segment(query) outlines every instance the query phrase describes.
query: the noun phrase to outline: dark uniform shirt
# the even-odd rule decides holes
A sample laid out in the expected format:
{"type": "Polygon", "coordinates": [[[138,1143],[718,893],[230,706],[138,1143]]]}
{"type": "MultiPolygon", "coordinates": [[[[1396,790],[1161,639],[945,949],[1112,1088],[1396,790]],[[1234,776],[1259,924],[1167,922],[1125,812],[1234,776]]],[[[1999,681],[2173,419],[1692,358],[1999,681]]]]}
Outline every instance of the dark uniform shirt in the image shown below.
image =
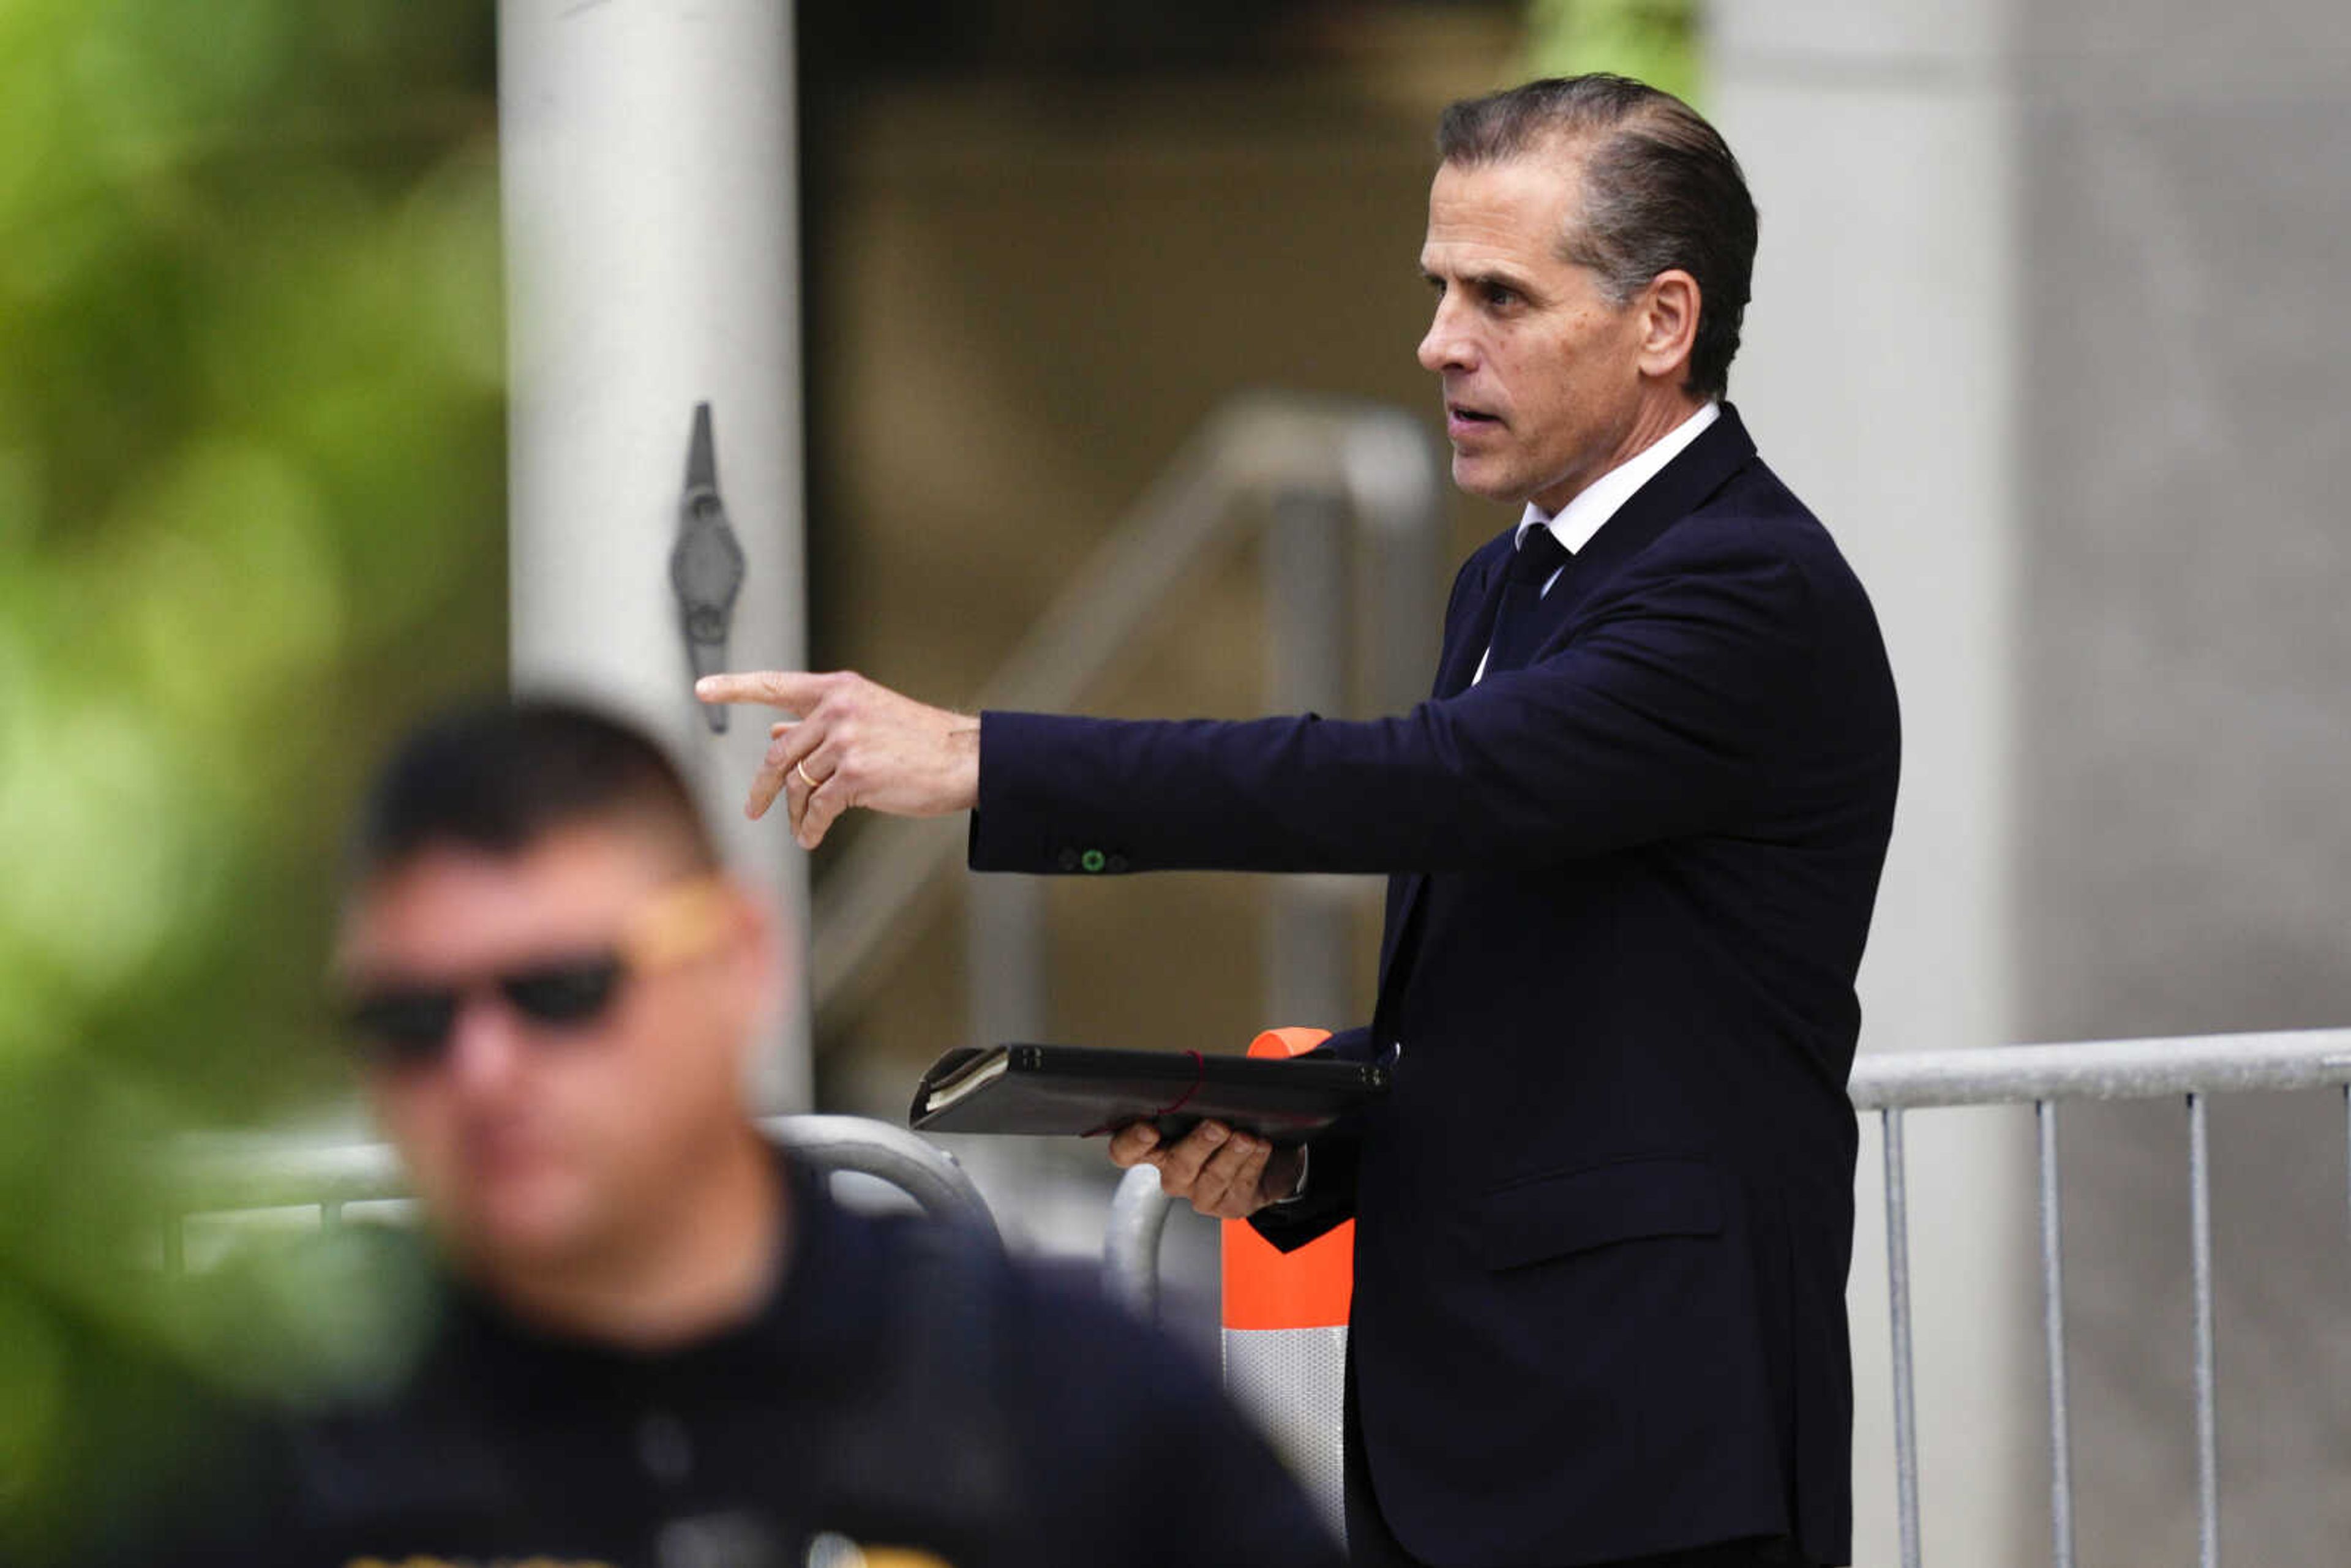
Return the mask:
{"type": "Polygon", "coordinates": [[[302,1416],[274,1419],[188,1496],[168,1542],[147,1542],[143,1560],[313,1568],[614,1564],[664,1568],[960,1568],[1263,1564],[1335,1568],[1341,1556],[1264,1442],[1228,1407],[1207,1375],[1157,1334],[1100,1299],[1098,1286],[1013,1265],[990,1248],[928,1220],[860,1217],[834,1205],[817,1181],[793,1176],[790,1260],[782,1285],[748,1322],[679,1350],[642,1354],[535,1333],[481,1299],[449,1291],[427,1353],[392,1388],[302,1416]]]}

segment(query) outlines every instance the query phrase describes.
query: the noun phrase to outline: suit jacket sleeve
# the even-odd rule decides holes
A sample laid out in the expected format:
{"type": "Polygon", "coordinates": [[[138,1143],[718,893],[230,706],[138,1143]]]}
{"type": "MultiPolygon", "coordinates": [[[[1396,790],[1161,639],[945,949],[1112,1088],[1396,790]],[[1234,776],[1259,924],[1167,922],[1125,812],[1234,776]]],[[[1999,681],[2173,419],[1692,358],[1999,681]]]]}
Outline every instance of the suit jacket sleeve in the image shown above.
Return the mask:
{"type": "Polygon", "coordinates": [[[1200,869],[1346,873],[1423,873],[1520,868],[1741,825],[1789,782],[1781,765],[1813,703],[1819,613],[1802,571],[1787,559],[1694,519],[1625,570],[1583,614],[1572,638],[1544,659],[1389,719],[1342,722],[1309,716],[1247,721],[1114,721],[997,711],[983,715],[978,800],[969,843],[973,869],[1041,873],[1200,869]]]}

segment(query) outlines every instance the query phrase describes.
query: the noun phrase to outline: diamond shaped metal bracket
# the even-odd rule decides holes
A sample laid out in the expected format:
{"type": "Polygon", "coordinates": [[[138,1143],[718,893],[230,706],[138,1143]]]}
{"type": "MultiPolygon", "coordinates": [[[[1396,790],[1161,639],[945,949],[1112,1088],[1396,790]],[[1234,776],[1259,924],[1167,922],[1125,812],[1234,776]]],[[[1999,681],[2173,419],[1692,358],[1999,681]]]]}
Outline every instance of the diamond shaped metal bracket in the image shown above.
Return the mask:
{"type": "MultiPolygon", "coordinates": [[[[733,612],[747,570],[746,559],[718,494],[711,405],[705,401],[695,407],[677,536],[670,563],[670,576],[679,608],[682,629],[695,677],[724,672],[733,612]]],[[[727,729],[728,708],[715,705],[703,707],[713,732],[723,733],[727,729]]]]}

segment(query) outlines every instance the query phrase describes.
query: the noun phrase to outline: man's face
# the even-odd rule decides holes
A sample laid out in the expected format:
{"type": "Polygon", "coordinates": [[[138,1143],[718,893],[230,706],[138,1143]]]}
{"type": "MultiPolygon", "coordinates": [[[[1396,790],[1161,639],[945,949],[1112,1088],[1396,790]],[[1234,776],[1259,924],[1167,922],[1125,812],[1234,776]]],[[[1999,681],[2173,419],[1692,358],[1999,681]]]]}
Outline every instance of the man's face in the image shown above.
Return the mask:
{"type": "Polygon", "coordinates": [[[1562,259],[1560,251],[1578,215],[1582,157],[1572,149],[1553,148],[1510,161],[1470,167],[1447,163],[1434,178],[1421,268],[1437,295],[1434,319],[1417,351],[1422,365],[1441,378],[1455,483],[1474,495],[1506,504],[1531,499],[1553,514],[1588,484],[1628,455],[1644,393],[1640,358],[1645,326],[1639,299],[1614,308],[1592,270],[1562,259]]]}
{"type": "Polygon", "coordinates": [[[459,1256],[493,1273],[586,1268],[634,1246],[691,1202],[714,1155],[742,1135],[741,1054],[769,994],[774,962],[756,910],[726,883],[681,881],[677,853],[654,835],[613,826],[562,828],[511,858],[432,847],[361,888],[347,915],[339,957],[340,979],[355,995],[461,998],[441,1049],[370,1052],[364,1072],[374,1112],[401,1153],[436,1228],[459,1256]],[[619,954],[622,971],[602,1005],[557,1023],[533,1011],[581,1012],[580,988],[510,996],[501,979],[558,977],[619,954]]]}

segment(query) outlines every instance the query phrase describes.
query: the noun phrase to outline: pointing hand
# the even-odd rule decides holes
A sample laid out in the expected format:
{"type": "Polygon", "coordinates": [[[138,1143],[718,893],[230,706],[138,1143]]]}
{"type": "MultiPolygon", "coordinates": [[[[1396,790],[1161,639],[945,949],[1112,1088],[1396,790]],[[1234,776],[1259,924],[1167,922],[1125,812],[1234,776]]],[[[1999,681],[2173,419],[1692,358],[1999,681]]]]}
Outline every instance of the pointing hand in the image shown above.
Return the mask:
{"type": "Polygon", "coordinates": [[[771,743],[751,786],[746,811],[753,819],[763,817],[781,793],[796,841],[805,849],[815,849],[841,812],[855,806],[909,818],[936,816],[974,808],[977,800],[979,724],[977,718],[918,703],[853,673],[763,672],[710,675],[696,682],[695,695],[705,704],[766,704],[793,716],[771,727],[771,743]]]}

